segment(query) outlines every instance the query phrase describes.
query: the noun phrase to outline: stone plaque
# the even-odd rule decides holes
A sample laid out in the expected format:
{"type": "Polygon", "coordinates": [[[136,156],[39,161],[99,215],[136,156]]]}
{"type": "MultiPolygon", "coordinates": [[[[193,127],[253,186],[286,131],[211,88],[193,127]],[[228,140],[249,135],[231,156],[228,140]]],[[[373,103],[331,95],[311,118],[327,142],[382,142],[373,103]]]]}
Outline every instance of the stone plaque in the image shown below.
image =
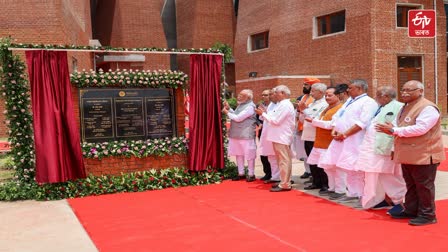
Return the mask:
{"type": "Polygon", "coordinates": [[[81,133],[82,141],[93,142],[127,139],[140,139],[170,137],[176,136],[175,110],[173,92],[169,89],[118,89],[108,88],[100,89],[89,88],[85,89],[80,89],[81,133]]]}
{"type": "Polygon", "coordinates": [[[132,137],[136,136],[143,137],[145,136],[143,119],[144,120],[143,102],[143,98],[132,98],[128,99],[114,99],[115,105],[116,131],[116,135],[118,138],[123,137],[132,137]]]}
{"type": "Polygon", "coordinates": [[[172,114],[171,108],[172,110],[172,101],[170,97],[161,97],[159,98],[146,98],[146,104],[147,112],[146,123],[148,135],[149,138],[160,138],[169,137],[173,135],[174,131],[173,125],[174,126],[172,114]]]}
{"type": "Polygon", "coordinates": [[[108,139],[114,137],[113,123],[112,110],[112,98],[106,98],[102,99],[98,98],[87,98],[82,100],[81,108],[83,108],[81,116],[81,122],[83,126],[82,134],[82,138],[86,140],[95,139],[108,139]]]}

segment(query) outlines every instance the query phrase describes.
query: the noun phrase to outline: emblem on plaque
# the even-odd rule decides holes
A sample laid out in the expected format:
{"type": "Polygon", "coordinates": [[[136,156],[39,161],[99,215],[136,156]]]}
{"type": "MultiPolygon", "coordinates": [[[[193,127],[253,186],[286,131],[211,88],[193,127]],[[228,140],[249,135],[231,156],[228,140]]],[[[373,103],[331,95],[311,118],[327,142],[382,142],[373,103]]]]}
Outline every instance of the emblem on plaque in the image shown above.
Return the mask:
{"type": "Polygon", "coordinates": [[[121,91],[118,93],[120,97],[124,97],[126,95],[125,91],[121,91]]]}

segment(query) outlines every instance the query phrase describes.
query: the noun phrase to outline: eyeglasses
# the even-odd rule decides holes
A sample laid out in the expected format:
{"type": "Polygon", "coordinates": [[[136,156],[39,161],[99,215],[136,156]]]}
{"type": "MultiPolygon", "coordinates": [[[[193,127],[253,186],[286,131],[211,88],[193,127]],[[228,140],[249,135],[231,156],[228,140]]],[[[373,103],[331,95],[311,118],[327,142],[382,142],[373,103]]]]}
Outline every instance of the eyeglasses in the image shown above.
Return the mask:
{"type": "Polygon", "coordinates": [[[406,92],[407,93],[412,92],[418,90],[420,90],[420,88],[415,88],[413,89],[401,89],[400,91],[401,93],[405,93],[406,92]]]}
{"type": "Polygon", "coordinates": [[[269,96],[269,94],[262,94],[262,96],[269,96]]]}

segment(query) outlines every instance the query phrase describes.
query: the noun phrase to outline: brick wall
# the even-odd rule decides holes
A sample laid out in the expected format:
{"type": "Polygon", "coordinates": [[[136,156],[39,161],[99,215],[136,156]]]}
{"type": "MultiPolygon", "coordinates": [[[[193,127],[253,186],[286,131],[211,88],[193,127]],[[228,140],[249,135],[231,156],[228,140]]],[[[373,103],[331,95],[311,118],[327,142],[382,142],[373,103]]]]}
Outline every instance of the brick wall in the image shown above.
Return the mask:
{"type": "Polygon", "coordinates": [[[380,0],[382,1],[373,1],[372,8],[372,36],[375,42],[375,49],[373,52],[372,65],[373,63],[372,76],[374,87],[392,84],[396,87],[398,71],[397,56],[422,56],[423,82],[425,85],[425,97],[435,102],[435,72],[438,72],[438,102],[441,107],[443,112],[446,113],[447,74],[446,69],[446,37],[445,33],[440,31],[446,31],[446,22],[443,1],[437,1],[438,6],[437,19],[437,32],[438,30],[437,42],[438,46],[437,59],[438,64],[437,71],[435,71],[434,44],[434,39],[423,38],[425,39],[409,38],[407,28],[396,28],[395,9],[396,3],[402,3],[421,4],[423,9],[433,9],[433,0],[424,0],[394,1],[380,0]]]}
{"type": "MultiPolygon", "coordinates": [[[[424,55],[424,81],[427,87],[426,96],[430,99],[434,99],[434,44],[432,39],[412,39],[407,37],[407,29],[395,28],[395,8],[396,2],[405,3],[422,3],[425,9],[433,9],[432,1],[426,0],[392,1],[388,0],[368,1],[361,0],[319,1],[280,1],[273,5],[271,0],[261,0],[259,1],[240,1],[240,5],[235,40],[235,50],[237,90],[247,87],[257,90],[267,87],[272,84],[267,84],[260,88],[258,82],[246,83],[249,72],[258,72],[258,77],[294,75],[329,75],[332,83],[347,82],[351,79],[358,78],[366,79],[371,87],[368,93],[373,95],[377,87],[388,84],[397,85],[397,55],[424,55]],[[320,16],[336,12],[346,10],[346,32],[317,38],[313,36],[314,18],[320,16]],[[248,52],[248,41],[249,35],[269,30],[269,49],[252,52],[248,52]]],[[[443,32],[439,32],[438,41],[438,62],[439,104],[443,106],[443,112],[446,113],[446,37],[443,32]]],[[[445,17],[443,5],[443,1],[438,0],[438,31],[445,31],[445,17]]],[[[301,91],[290,84],[294,95],[298,95],[297,91],[301,91]]]]}
{"type": "MultiPolygon", "coordinates": [[[[176,0],[177,43],[178,48],[210,48],[214,43],[219,42],[233,46],[234,36],[234,23],[233,0],[216,0],[212,1],[206,0],[176,0]]],[[[179,56],[178,61],[179,69],[189,74],[189,57],[179,56]]]]}
{"type": "MultiPolygon", "coordinates": [[[[251,79],[243,81],[237,82],[237,90],[236,94],[238,94],[241,90],[246,89],[252,89],[254,96],[254,102],[257,103],[261,102],[262,98],[261,96],[262,92],[266,89],[270,89],[276,86],[281,85],[285,85],[289,87],[291,91],[291,95],[290,98],[293,99],[297,98],[298,96],[302,94],[302,89],[303,77],[301,78],[256,78],[252,80],[251,79]]],[[[333,84],[329,78],[324,78],[320,77],[321,82],[326,84],[329,86],[333,84]]]]}
{"type": "Polygon", "coordinates": [[[173,167],[187,167],[187,155],[177,155],[168,155],[163,157],[159,157],[155,156],[143,158],[129,157],[131,158],[121,157],[112,157],[104,158],[100,160],[96,159],[84,159],[84,162],[86,169],[87,174],[92,174],[96,176],[105,175],[103,174],[119,175],[122,173],[126,173],[142,171],[146,171],[152,169],[161,169],[173,167]]]}
{"type": "MultiPolygon", "coordinates": [[[[96,8],[94,24],[95,28],[95,39],[98,39],[103,46],[122,47],[130,48],[141,47],[153,47],[166,48],[167,44],[163,28],[161,17],[161,13],[164,1],[160,0],[146,1],[148,0],[135,0],[131,1],[121,0],[98,0],[98,4],[96,8]]],[[[145,54],[146,62],[134,64],[141,64],[142,69],[150,70],[165,69],[170,69],[169,55],[145,54]]],[[[123,64],[118,67],[109,67],[113,69],[120,68],[125,68],[129,69],[127,65],[123,64]]]]}
{"type": "MultiPolygon", "coordinates": [[[[6,0],[2,2],[2,13],[0,16],[0,37],[4,37],[11,36],[16,43],[36,43],[59,44],[70,44],[87,45],[91,36],[90,7],[90,0],[69,1],[71,0],[39,0],[35,1],[15,0],[6,0]]],[[[91,55],[87,53],[68,53],[69,69],[72,70],[72,59],[77,59],[79,69],[87,68],[91,68],[91,55]]],[[[7,132],[6,125],[4,125],[4,115],[0,112],[0,137],[7,137],[7,132]]],[[[3,112],[4,108],[4,101],[0,99],[0,111],[3,112]]],[[[17,53],[23,57],[24,53],[17,53]]]]}

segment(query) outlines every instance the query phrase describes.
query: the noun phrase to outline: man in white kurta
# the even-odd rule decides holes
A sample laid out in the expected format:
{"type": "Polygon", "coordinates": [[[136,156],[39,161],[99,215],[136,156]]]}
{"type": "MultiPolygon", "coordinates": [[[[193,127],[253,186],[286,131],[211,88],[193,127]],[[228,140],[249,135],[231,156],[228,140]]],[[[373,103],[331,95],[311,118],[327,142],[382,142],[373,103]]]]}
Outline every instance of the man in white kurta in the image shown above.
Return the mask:
{"type": "Polygon", "coordinates": [[[232,179],[233,181],[244,179],[245,175],[244,164],[246,159],[248,164],[248,175],[246,179],[247,182],[255,181],[254,169],[255,169],[256,148],[255,137],[256,122],[255,111],[255,105],[252,101],[253,97],[253,91],[246,89],[240,92],[237,97],[238,106],[235,111],[229,107],[227,103],[225,103],[225,107],[222,112],[227,115],[231,120],[231,123],[229,131],[229,136],[228,155],[232,156],[236,156],[236,160],[238,168],[238,176],[232,179]]]}
{"type": "MultiPolygon", "coordinates": [[[[302,140],[304,141],[304,145],[307,156],[309,159],[312,149],[313,149],[316,136],[316,129],[311,122],[305,120],[305,118],[317,118],[321,112],[327,108],[328,104],[325,99],[325,92],[327,88],[326,84],[320,83],[316,83],[311,86],[311,94],[314,100],[308,107],[301,112],[299,119],[303,124],[302,140]]],[[[312,164],[307,161],[310,166],[310,170],[313,178],[312,180],[312,184],[304,188],[306,190],[320,189],[324,188],[328,188],[328,184],[327,180],[326,175],[323,170],[320,170],[316,164],[312,164]]]]}
{"type": "Polygon", "coordinates": [[[356,166],[360,169],[365,172],[365,182],[362,199],[362,207],[366,209],[377,206],[377,209],[388,206],[388,203],[384,201],[386,193],[395,205],[403,203],[406,192],[406,185],[401,172],[401,165],[392,161],[391,154],[394,137],[384,133],[376,131],[375,126],[378,123],[393,122],[399,111],[404,104],[395,100],[397,93],[393,87],[382,87],[377,90],[376,99],[380,106],[367,129],[364,139],[361,146],[356,166]]]}
{"type": "Polygon", "coordinates": [[[342,198],[344,192],[337,192],[329,197],[331,199],[338,199],[342,201],[347,201],[359,199],[363,194],[364,182],[364,173],[355,166],[359,153],[359,148],[364,137],[365,131],[378,107],[377,103],[371,97],[367,96],[367,91],[368,85],[366,81],[361,79],[357,79],[350,82],[348,90],[350,97],[335,116],[332,134],[335,141],[332,141],[327,151],[320,161],[320,165],[328,167],[332,167],[336,168],[336,183],[341,183],[345,172],[347,189],[346,196],[342,198]]]}
{"type": "Polygon", "coordinates": [[[290,147],[292,141],[295,128],[295,110],[290,100],[289,101],[290,91],[286,85],[280,85],[275,88],[275,95],[277,100],[279,101],[272,113],[268,114],[264,108],[259,108],[255,111],[259,114],[263,116],[264,120],[268,122],[269,126],[269,130],[267,136],[267,140],[273,142],[273,146],[277,159],[279,165],[281,182],[275,187],[271,188],[271,192],[291,191],[291,183],[290,183],[292,167],[292,153],[290,147]]]}
{"type": "MultiPolygon", "coordinates": [[[[263,183],[278,183],[280,180],[280,173],[276,156],[274,150],[272,142],[267,140],[267,137],[269,129],[269,122],[265,121],[262,115],[259,119],[263,121],[262,131],[259,142],[259,147],[258,149],[260,156],[267,156],[268,160],[270,164],[271,172],[271,178],[263,183]]],[[[274,95],[274,90],[270,90],[269,95],[271,101],[267,107],[265,112],[269,115],[272,114],[275,109],[276,105],[276,101],[274,95]]]]}

